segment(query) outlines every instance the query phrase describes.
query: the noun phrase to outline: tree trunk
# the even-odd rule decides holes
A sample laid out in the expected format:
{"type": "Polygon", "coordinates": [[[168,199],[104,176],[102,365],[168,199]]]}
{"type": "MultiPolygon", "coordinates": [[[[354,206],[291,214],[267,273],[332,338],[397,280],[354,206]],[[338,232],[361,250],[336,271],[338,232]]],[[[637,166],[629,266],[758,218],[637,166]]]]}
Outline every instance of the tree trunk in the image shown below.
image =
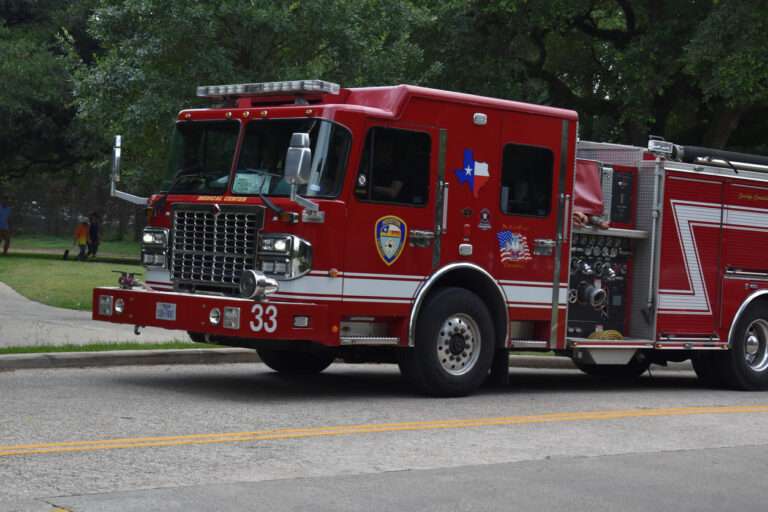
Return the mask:
{"type": "Polygon", "coordinates": [[[743,108],[732,108],[724,106],[719,106],[715,111],[711,121],[702,141],[704,146],[715,148],[725,148],[732,134],[738,126],[745,111],[743,108]]]}

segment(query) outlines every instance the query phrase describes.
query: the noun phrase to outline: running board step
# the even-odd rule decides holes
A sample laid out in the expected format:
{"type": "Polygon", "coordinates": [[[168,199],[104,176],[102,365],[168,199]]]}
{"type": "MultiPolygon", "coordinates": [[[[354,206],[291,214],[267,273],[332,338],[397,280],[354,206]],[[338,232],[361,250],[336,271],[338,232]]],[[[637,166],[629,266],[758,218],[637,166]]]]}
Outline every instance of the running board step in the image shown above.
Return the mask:
{"type": "Polygon", "coordinates": [[[349,336],[345,337],[344,336],[339,339],[342,346],[357,346],[361,345],[370,346],[396,346],[400,344],[400,339],[397,337],[353,337],[349,336]]]}

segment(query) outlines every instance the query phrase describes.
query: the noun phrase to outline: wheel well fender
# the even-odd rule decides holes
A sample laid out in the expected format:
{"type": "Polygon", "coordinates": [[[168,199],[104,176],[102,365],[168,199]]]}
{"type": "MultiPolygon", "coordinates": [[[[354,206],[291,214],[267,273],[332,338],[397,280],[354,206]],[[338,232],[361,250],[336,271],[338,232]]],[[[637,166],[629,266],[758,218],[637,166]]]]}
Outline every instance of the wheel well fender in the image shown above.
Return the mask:
{"type": "Polygon", "coordinates": [[[730,325],[728,336],[728,341],[729,347],[732,343],[735,329],[737,324],[750,305],[757,302],[768,302],[768,290],[758,290],[746,298],[742,303],[733,318],[730,325]]]}
{"type": "Polygon", "coordinates": [[[506,298],[503,289],[491,275],[483,268],[471,263],[454,263],[441,268],[431,275],[420,287],[416,293],[414,304],[411,310],[408,328],[408,346],[413,347],[415,343],[415,336],[416,324],[422,305],[432,292],[439,288],[447,286],[454,286],[463,288],[473,292],[484,302],[490,313],[493,321],[495,333],[495,347],[500,348],[505,346],[508,336],[509,317],[506,298]]]}

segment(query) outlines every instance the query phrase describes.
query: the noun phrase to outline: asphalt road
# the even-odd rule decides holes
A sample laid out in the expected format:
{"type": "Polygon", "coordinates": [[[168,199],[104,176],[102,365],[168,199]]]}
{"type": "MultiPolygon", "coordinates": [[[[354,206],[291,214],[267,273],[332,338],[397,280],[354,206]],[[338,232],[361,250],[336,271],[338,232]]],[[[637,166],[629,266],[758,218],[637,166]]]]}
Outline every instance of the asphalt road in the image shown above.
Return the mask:
{"type": "Polygon", "coordinates": [[[705,390],[690,372],[658,372],[631,385],[604,384],[573,371],[512,369],[512,383],[504,389],[484,389],[472,398],[436,399],[414,396],[399,378],[395,367],[334,365],[326,373],[311,378],[289,379],[270,372],[262,364],[244,365],[132,367],[78,370],[0,372],[0,510],[138,511],[155,510],[533,510],[767,510],[764,482],[768,461],[768,394],[705,390]]]}

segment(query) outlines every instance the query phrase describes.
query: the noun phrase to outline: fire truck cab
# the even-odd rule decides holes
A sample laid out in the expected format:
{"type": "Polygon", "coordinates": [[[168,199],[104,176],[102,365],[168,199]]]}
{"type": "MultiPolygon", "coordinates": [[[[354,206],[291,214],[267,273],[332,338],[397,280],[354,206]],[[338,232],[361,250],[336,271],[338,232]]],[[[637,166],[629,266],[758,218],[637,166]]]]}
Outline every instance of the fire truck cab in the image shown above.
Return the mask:
{"type": "Polygon", "coordinates": [[[285,374],[322,372],[336,357],[359,362],[393,362],[419,390],[436,395],[463,395],[473,392],[485,379],[506,380],[509,350],[553,351],[570,356],[579,368],[592,375],[623,378],[640,375],[651,364],[693,358],[697,373],[709,383],[752,389],[768,388],[768,267],[760,257],[768,227],[768,186],[753,155],[708,154],[654,139],[647,148],[577,141],[577,114],[572,111],[405,85],[350,89],[317,80],[198,87],[198,96],[211,99],[212,107],[179,112],[171,152],[171,180],[147,201],[148,223],[142,238],[143,283],[123,274],[118,287],[94,289],[94,320],[187,330],[193,340],[255,348],[266,365],[285,374]],[[594,222],[573,227],[574,207],[594,222]]]}

